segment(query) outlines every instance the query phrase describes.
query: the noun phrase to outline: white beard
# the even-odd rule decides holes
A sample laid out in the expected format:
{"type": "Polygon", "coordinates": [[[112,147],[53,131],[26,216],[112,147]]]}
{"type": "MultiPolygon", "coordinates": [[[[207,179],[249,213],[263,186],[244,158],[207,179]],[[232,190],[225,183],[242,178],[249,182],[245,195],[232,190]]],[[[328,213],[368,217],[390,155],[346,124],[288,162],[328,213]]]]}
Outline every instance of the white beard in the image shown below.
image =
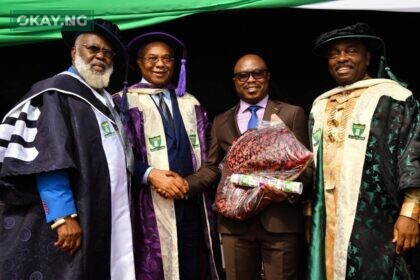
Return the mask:
{"type": "Polygon", "coordinates": [[[113,71],[113,64],[109,67],[103,64],[106,68],[104,73],[98,72],[92,69],[91,63],[86,63],[78,53],[75,53],[74,66],[81,76],[86,82],[87,84],[96,89],[101,89],[105,88],[109,85],[110,77],[113,71]]]}

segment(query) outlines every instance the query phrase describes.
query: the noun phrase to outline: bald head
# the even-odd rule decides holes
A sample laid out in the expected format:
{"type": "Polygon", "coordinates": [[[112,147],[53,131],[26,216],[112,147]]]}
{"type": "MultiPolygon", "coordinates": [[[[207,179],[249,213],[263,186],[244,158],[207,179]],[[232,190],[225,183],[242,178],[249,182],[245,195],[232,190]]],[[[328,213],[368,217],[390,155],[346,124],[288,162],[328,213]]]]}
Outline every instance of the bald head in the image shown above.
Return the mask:
{"type": "Polygon", "coordinates": [[[240,72],[243,71],[249,71],[248,68],[252,68],[256,65],[259,65],[260,69],[267,69],[267,67],[265,61],[259,56],[255,54],[247,54],[238,59],[238,60],[235,65],[234,69],[234,73],[240,72]]]}

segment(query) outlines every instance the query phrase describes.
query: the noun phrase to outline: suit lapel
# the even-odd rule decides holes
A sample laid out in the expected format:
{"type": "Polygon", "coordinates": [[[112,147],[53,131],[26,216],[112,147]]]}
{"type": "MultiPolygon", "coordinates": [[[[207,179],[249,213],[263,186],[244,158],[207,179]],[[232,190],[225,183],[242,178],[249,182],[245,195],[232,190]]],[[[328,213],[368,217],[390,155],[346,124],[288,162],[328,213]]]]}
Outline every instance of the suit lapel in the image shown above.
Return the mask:
{"type": "Polygon", "coordinates": [[[278,115],[279,117],[279,113],[281,108],[281,103],[276,103],[269,99],[267,103],[263,118],[263,120],[270,121],[271,119],[271,115],[274,114],[278,115]]]}
{"type": "Polygon", "coordinates": [[[239,109],[239,103],[236,107],[232,108],[227,116],[227,120],[226,120],[228,127],[228,131],[232,131],[232,133],[235,139],[239,137],[241,135],[237,122],[237,113],[239,109]]]}

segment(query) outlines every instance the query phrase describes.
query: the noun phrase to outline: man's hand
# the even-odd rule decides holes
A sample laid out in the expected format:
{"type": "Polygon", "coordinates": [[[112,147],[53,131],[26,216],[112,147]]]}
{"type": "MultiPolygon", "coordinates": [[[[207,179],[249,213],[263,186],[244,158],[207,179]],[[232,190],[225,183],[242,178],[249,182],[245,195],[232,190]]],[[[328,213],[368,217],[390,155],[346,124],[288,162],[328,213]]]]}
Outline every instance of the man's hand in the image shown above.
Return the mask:
{"type": "Polygon", "coordinates": [[[275,202],[282,202],[289,198],[289,194],[275,187],[271,186],[267,184],[263,184],[261,187],[261,188],[265,193],[265,197],[275,202]]]}
{"type": "Polygon", "coordinates": [[[419,241],[419,224],[416,220],[400,215],[396,222],[394,226],[393,238],[392,242],[396,244],[396,250],[397,254],[404,252],[416,246],[419,241]]]}
{"type": "Polygon", "coordinates": [[[178,174],[176,172],[157,169],[153,168],[149,174],[148,179],[149,182],[155,189],[159,194],[166,198],[177,199],[182,199],[188,190],[188,185],[186,181],[178,174]]]}
{"type": "Polygon", "coordinates": [[[58,238],[54,245],[65,251],[70,252],[70,254],[73,254],[80,248],[82,236],[82,230],[77,220],[73,218],[66,218],[66,222],[63,224],[57,227],[56,231],[57,231],[58,238]]]}

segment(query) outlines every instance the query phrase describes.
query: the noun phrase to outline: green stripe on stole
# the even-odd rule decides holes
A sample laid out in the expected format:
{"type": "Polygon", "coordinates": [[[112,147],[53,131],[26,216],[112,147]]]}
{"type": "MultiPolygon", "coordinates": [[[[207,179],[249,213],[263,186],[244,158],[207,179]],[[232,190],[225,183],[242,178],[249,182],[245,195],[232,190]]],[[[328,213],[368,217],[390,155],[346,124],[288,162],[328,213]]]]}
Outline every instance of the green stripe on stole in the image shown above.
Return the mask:
{"type": "Polygon", "coordinates": [[[317,153],[317,163],[315,185],[313,200],[311,230],[308,267],[308,280],[321,280],[326,279],[325,254],[325,242],[326,220],[326,213],[324,189],[323,166],[323,138],[321,135],[319,146],[317,153]]]}

